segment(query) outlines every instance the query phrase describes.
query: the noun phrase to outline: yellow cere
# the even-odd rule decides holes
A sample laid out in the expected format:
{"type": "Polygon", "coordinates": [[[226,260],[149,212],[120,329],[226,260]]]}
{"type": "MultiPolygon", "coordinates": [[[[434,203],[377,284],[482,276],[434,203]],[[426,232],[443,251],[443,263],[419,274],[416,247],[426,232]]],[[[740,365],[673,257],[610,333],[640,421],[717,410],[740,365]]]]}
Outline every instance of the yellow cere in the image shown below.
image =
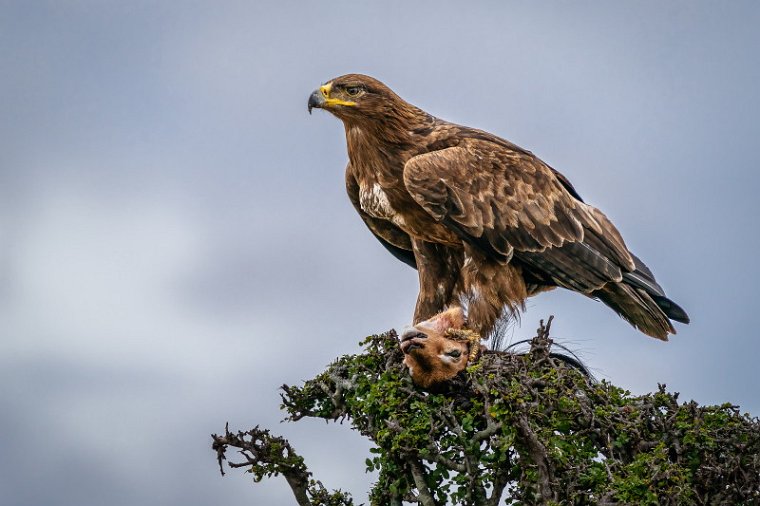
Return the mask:
{"type": "Polygon", "coordinates": [[[356,106],[356,103],[352,101],[347,101],[339,99],[334,98],[330,98],[330,92],[332,88],[332,82],[330,82],[320,87],[320,93],[324,96],[325,100],[324,105],[330,106],[334,105],[351,106],[356,106]]]}

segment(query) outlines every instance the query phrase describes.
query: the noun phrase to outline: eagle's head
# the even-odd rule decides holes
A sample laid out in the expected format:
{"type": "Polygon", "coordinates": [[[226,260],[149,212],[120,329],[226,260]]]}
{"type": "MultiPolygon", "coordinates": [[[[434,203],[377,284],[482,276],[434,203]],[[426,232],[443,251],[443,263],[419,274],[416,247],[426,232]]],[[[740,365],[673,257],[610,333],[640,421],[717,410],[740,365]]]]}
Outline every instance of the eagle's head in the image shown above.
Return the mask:
{"type": "Polygon", "coordinates": [[[396,109],[408,105],[389,88],[381,82],[369,76],[358,74],[348,74],[332,79],[313,91],[308,100],[308,109],[311,114],[312,108],[321,108],[331,113],[345,122],[376,119],[383,119],[396,109]]]}

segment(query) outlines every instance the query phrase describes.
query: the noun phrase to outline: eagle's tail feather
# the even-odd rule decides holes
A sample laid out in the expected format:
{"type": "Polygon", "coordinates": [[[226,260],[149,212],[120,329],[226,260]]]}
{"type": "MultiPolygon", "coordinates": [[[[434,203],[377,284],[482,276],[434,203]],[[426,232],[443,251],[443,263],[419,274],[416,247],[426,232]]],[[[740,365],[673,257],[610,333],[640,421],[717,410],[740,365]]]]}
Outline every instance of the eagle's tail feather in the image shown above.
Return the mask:
{"type": "Polygon", "coordinates": [[[686,324],[690,323],[690,318],[683,308],[671,300],[664,296],[651,295],[651,297],[660,309],[672,320],[686,324]]]}
{"type": "Polygon", "coordinates": [[[633,272],[627,272],[623,274],[623,280],[625,284],[629,285],[642,290],[647,293],[656,304],[667,316],[671,320],[686,324],[690,321],[689,317],[685,310],[666,296],[662,287],[658,284],[649,268],[635,255],[631,252],[631,256],[634,261],[635,269],[633,272]]]}
{"type": "Polygon", "coordinates": [[[676,332],[667,315],[656,301],[645,290],[623,283],[609,283],[602,288],[596,291],[592,295],[600,300],[616,312],[633,326],[649,336],[666,341],[669,333],[675,334],[676,332]]]}

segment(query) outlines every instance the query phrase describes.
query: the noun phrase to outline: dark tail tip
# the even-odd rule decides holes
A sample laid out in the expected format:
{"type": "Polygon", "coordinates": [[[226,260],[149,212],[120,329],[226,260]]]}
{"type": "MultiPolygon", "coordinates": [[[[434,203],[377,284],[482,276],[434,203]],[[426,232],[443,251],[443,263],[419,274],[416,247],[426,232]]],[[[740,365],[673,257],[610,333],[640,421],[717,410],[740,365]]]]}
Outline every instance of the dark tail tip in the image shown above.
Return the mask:
{"type": "Polygon", "coordinates": [[[660,309],[667,315],[669,319],[686,324],[690,323],[690,318],[683,308],[671,300],[664,296],[650,295],[660,309]]]}

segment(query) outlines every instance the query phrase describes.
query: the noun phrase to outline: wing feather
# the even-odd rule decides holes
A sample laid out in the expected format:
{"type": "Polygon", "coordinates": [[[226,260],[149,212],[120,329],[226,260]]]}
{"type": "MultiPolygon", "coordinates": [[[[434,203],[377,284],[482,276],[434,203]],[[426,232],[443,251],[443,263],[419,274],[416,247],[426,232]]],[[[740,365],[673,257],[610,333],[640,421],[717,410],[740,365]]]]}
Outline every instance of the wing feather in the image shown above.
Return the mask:
{"type": "Polygon", "coordinates": [[[417,203],[438,221],[447,225],[464,240],[479,247],[486,253],[501,261],[508,261],[514,256],[530,267],[547,273],[558,285],[587,293],[600,289],[607,283],[621,281],[623,273],[635,271],[634,261],[619,233],[603,213],[581,201],[568,181],[529,152],[511,150],[504,146],[477,139],[470,139],[458,145],[414,157],[407,161],[404,171],[405,186],[417,203]]]}

